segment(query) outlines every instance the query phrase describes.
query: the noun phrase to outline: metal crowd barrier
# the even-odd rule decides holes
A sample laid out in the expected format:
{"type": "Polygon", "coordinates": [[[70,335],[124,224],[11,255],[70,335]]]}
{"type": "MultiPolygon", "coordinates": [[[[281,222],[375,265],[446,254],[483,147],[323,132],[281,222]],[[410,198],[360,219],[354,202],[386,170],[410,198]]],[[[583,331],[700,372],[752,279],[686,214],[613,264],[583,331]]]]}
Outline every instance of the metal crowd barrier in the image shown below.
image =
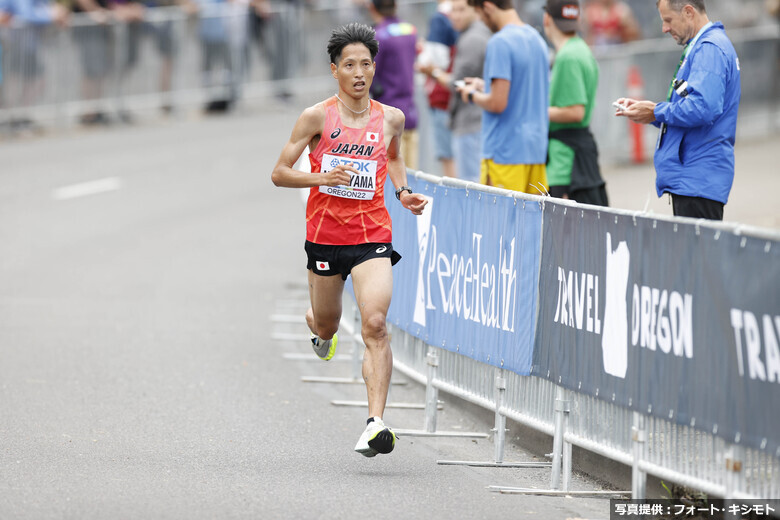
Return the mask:
{"type": "MultiPolygon", "coordinates": [[[[496,413],[492,431],[495,448],[494,462],[458,462],[465,465],[516,467],[504,460],[506,437],[506,418],[553,437],[552,463],[549,494],[578,494],[570,489],[572,466],[572,445],[632,468],[632,499],[646,499],[648,475],[701,491],[711,496],[733,499],[764,499],[780,497],[780,457],[728,442],[713,434],[624,408],[606,400],[570,390],[538,376],[521,376],[509,371],[482,363],[464,355],[431,345],[389,322],[395,370],[426,386],[426,407],[423,431],[432,436],[436,435],[438,391],[442,391],[496,413]]],[[[409,171],[410,176],[443,187],[466,187],[470,191],[522,198],[522,194],[409,171]]],[[[699,222],[700,226],[778,242],[780,235],[777,231],[724,223],[699,222]]],[[[344,298],[345,319],[351,316],[355,324],[348,329],[353,341],[360,345],[359,311],[351,295],[344,298]]],[[[643,213],[600,208],[604,214],[637,217],[643,213]]],[[[541,494],[540,490],[525,490],[495,486],[494,491],[541,494]]],[[[577,208],[577,203],[557,200],[553,204],[577,208]]],[[[681,222],[676,218],[653,215],[659,221],[681,222]]],[[[583,492],[612,496],[615,492],[583,492]]],[[[361,354],[355,349],[356,359],[361,354]]]]}
{"type": "MultiPolygon", "coordinates": [[[[325,49],[332,28],[354,20],[370,23],[365,9],[333,3],[304,8],[301,2],[285,2],[275,6],[266,20],[258,20],[245,4],[233,3],[212,4],[193,17],[176,7],[147,8],[144,22],[97,24],[85,14],[73,15],[67,27],[19,25],[0,29],[3,80],[0,86],[0,122],[29,119],[45,123],[71,124],[80,117],[100,112],[114,119],[130,118],[134,111],[189,107],[217,100],[233,105],[246,98],[296,97],[316,100],[334,91],[325,49]]],[[[612,116],[611,101],[627,94],[656,99],[665,98],[671,72],[681,52],[670,37],[657,40],[644,40],[600,51],[597,56],[602,71],[592,125],[604,163],[629,160],[633,144],[624,120],[612,116]],[[638,71],[643,85],[639,90],[629,82],[632,70],[638,71]]],[[[780,107],[777,64],[779,27],[771,24],[754,28],[728,31],[739,53],[744,72],[739,131],[747,135],[776,134],[780,129],[780,107]]],[[[399,3],[399,16],[417,26],[421,38],[427,31],[428,20],[436,6],[432,2],[413,0],[399,3]]],[[[431,132],[421,81],[416,97],[420,118],[421,168],[431,170],[436,162],[427,150],[431,132]]],[[[654,128],[644,128],[645,157],[651,157],[654,143],[654,128]]]]}

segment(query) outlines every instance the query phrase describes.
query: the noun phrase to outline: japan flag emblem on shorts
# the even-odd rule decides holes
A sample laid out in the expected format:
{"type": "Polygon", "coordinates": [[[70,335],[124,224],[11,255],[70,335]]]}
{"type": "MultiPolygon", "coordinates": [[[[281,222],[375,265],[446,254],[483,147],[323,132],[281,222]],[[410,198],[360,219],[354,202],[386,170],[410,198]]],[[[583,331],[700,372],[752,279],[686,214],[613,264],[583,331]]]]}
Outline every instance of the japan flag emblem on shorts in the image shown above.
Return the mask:
{"type": "Polygon", "coordinates": [[[374,142],[374,143],[378,142],[379,138],[379,134],[376,132],[367,132],[367,134],[366,134],[368,142],[374,142]]]}
{"type": "Polygon", "coordinates": [[[320,261],[316,261],[316,266],[317,270],[322,271],[326,271],[330,270],[328,262],[320,261]]]}

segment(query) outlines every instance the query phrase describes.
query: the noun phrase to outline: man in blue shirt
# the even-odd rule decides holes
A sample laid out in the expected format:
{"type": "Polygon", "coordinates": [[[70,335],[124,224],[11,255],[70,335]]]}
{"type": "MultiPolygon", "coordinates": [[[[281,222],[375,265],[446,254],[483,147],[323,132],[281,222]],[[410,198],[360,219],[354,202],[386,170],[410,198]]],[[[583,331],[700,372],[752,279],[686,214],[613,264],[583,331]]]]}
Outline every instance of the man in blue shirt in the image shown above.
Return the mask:
{"type": "Polygon", "coordinates": [[[534,194],[544,193],[547,189],[546,166],[549,121],[548,117],[549,63],[547,46],[538,31],[521,20],[511,0],[468,0],[482,20],[494,33],[487,45],[482,78],[466,78],[466,84],[458,89],[464,101],[474,103],[483,109],[481,183],[534,194]]]}
{"type": "Polygon", "coordinates": [[[723,208],[727,201],[734,177],[734,148],[738,109],[741,95],[739,59],[720,22],[713,23],[709,21],[703,0],[658,0],[657,5],[662,21],[662,32],[668,33],[685,49],[670,87],[666,102],[658,103],[622,98],[617,101],[627,107],[625,111],[618,110],[617,115],[626,117],[635,122],[645,124],[651,123],[660,128],[654,162],[657,174],[656,184],[658,195],[671,194],[674,215],[715,220],[723,220],[723,208]]]}

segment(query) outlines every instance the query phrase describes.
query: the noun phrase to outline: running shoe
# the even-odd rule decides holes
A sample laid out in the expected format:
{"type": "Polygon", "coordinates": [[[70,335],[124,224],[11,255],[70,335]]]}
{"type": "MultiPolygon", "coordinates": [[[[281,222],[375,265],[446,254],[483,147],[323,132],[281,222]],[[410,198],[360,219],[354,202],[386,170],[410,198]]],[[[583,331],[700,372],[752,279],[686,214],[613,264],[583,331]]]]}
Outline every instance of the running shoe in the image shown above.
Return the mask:
{"type": "Polygon", "coordinates": [[[355,447],[355,451],[367,457],[373,457],[378,454],[387,454],[393,451],[395,445],[396,437],[395,433],[383,423],[382,419],[378,417],[372,417],[369,421],[365,429],[355,447]]]}
{"type": "Polygon", "coordinates": [[[336,333],[331,340],[323,340],[316,335],[312,333],[311,336],[312,347],[317,356],[321,359],[327,361],[334,357],[338,340],[336,333]]]}

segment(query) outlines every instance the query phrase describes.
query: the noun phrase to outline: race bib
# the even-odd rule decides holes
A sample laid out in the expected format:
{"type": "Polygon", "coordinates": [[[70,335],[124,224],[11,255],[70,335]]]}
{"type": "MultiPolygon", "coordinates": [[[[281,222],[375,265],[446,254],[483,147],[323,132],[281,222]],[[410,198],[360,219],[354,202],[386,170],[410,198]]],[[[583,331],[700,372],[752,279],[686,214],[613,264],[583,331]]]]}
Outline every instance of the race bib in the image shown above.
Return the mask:
{"type": "Polygon", "coordinates": [[[319,191],[325,194],[338,197],[360,200],[372,200],[376,191],[376,176],[377,162],[373,160],[369,160],[348,158],[327,154],[323,154],[321,172],[326,173],[339,165],[350,165],[358,172],[357,174],[350,172],[351,177],[349,186],[338,186],[334,187],[326,186],[320,186],[319,191]]]}

